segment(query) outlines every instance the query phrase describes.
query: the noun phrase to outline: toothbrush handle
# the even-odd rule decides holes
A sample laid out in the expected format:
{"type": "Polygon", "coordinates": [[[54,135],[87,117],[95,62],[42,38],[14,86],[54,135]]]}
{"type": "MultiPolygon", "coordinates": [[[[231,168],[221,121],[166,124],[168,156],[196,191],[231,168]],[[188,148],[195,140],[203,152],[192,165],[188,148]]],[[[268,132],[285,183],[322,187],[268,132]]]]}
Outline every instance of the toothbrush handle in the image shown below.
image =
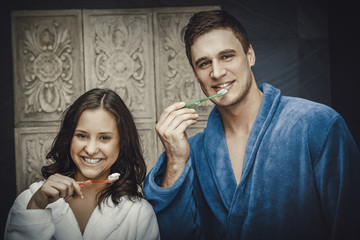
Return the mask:
{"type": "Polygon", "coordinates": [[[117,178],[118,179],[109,180],[109,179],[97,181],[93,180],[88,180],[83,182],[79,182],[80,187],[85,187],[89,186],[93,184],[104,183],[111,183],[119,179],[117,178]]]}
{"type": "Polygon", "coordinates": [[[191,102],[186,104],[185,107],[186,108],[191,108],[199,104],[200,102],[200,100],[198,99],[196,100],[195,100],[191,102]]]}
{"type": "Polygon", "coordinates": [[[203,102],[211,99],[217,97],[217,95],[213,95],[213,96],[202,98],[194,100],[191,102],[186,104],[185,107],[186,108],[190,108],[195,106],[203,102]]]}
{"type": "Polygon", "coordinates": [[[89,180],[82,182],[78,182],[81,188],[82,187],[86,187],[91,185],[94,183],[90,180],[89,180]]]}

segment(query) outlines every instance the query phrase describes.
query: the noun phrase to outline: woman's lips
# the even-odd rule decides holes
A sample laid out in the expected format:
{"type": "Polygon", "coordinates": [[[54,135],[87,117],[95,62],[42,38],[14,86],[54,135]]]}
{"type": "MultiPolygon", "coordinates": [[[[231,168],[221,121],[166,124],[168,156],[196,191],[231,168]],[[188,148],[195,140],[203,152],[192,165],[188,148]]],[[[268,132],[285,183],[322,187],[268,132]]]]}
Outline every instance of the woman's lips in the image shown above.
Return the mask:
{"type": "Polygon", "coordinates": [[[83,160],[88,164],[96,164],[101,161],[101,158],[89,158],[83,157],[83,160]]]}

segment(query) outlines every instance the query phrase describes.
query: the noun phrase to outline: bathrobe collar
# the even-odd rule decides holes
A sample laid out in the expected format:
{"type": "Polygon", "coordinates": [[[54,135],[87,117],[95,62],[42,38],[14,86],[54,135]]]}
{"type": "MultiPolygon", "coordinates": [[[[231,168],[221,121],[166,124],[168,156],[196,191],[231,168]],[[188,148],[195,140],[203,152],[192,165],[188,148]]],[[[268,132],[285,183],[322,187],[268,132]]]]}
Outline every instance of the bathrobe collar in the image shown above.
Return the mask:
{"type": "MultiPolygon", "coordinates": [[[[272,119],[281,97],[280,90],[268,84],[263,84],[258,87],[263,93],[263,99],[256,118],[251,130],[247,143],[244,156],[242,173],[240,183],[238,186],[234,175],[227,147],[221,116],[216,106],[210,114],[207,125],[204,131],[205,144],[204,145],[207,162],[214,177],[217,189],[208,189],[205,191],[214,191],[213,194],[219,194],[216,192],[219,192],[225,207],[229,210],[232,200],[236,190],[243,189],[248,175],[251,170],[256,157],[256,153],[264,134],[272,119]]],[[[210,186],[210,176],[201,176],[202,172],[198,172],[199,178],[201,178],[203,183],[204,179],[210,186]]]]}
{"type": "Polygon", "coordinates": [[[89,239],[97,239],[104,238],[104,232],[111,234],[124,220],[129,211],[133,205],[131,201],[127,196],[123,196],[120,203],[118,209],[111,199],[107,199],[107,201],[101,203],[101,209],[97,206],[94,211],[88,223],[84,232],[84,238],[89,239]]]}
{"type": "Polygon", "coordinates": [[[118,206],[115,205],[109,197],[106,201],[101,203],[101,211],[98,205],[92,213],[86,226],[83,236],[82,236],[75,216],[68,203],[63,200],[62,198],[53,203],[47,206],[52,209],[53,218],[60,222],[64,217],[68,217],[72,219],[67,223],[69,224],[67,233],[61,233],[61,237],[67,234],[72,237],[76,236],[82,239],[104,239],[114,231],[124,220],[129,211],[133,205],[131,201],[127,196],[123,196],[118,206]],[[108,233],[108,235],[104,236],[104,233],[108,233]]]}

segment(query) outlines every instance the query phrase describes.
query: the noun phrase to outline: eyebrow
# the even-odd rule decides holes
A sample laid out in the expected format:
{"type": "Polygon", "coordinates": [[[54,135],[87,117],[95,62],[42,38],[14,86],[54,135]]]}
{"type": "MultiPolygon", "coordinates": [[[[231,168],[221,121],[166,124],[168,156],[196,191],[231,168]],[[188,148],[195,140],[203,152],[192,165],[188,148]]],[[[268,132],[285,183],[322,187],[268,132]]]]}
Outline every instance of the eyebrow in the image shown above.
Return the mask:
{"type": "MultiPolygon", "coordinates": [[[[224,50],[219,52],[217,55],[222,55],[232,53],[236,53],[236,50],[232,49],[226,49],[224,50]]],[[[201,62],[209,58],[205,57],[202,57],[200,58],[195,61],[195,64],[196,66],[201,62]]]]}
{"type": "Polygon", "coordinates": [[[224,50],[218,53],[220,54],[217,55],[221,55],[231,53],[236,53],[236,50],[232,49],[228,49],[224,50]]]}
{"type": "MultiPolygon", "coordinates": [[[[98,133],[99,135],[106,134],[117,134],[115,133],[110,131],[108,132],[102,132],[98,133]]],[[[75,129],[75,132],[87,133],[88,132],[80,129],[75,129]]]]}
{"type": "Polygon", "coordinates": [[[195,61],[195,66],[198,66],[199,63],[207,59],[206,57],[201,57],[203,58],[199,58],[199,59],[195,61]]]}

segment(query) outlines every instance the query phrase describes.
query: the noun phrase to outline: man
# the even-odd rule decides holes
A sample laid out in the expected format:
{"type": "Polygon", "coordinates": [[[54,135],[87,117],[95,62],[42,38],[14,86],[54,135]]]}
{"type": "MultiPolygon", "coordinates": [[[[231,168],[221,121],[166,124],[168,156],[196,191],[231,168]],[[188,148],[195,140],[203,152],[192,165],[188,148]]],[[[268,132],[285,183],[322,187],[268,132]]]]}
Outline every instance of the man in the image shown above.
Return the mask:
{"type": "Polygon", "coordinates": [[[186,52],[194,73],[204,93],[209,97],[222,89],[227,89],[228,93],[212,100],[216,105],[209,116],[207,126],[204,130],[188,140],[185,131],[188,127],[196,123],[198,116],[193,109],[184,108],[185,103],[175,103],[164,110],[159,119],[156,128],[165,150],[146,178],[144,191],[146,197],[153,206],[158,219],[162,239],[338,239],[360,239],[360,153],[342,117],[329,107],[303,99],[281,96],[280,90],[268,84],[257,86],[251,67],[255,65],[255,53],[241,24],[233,17],[221,10],[196,13],[187,24],[185,35],[186,52]]]}

